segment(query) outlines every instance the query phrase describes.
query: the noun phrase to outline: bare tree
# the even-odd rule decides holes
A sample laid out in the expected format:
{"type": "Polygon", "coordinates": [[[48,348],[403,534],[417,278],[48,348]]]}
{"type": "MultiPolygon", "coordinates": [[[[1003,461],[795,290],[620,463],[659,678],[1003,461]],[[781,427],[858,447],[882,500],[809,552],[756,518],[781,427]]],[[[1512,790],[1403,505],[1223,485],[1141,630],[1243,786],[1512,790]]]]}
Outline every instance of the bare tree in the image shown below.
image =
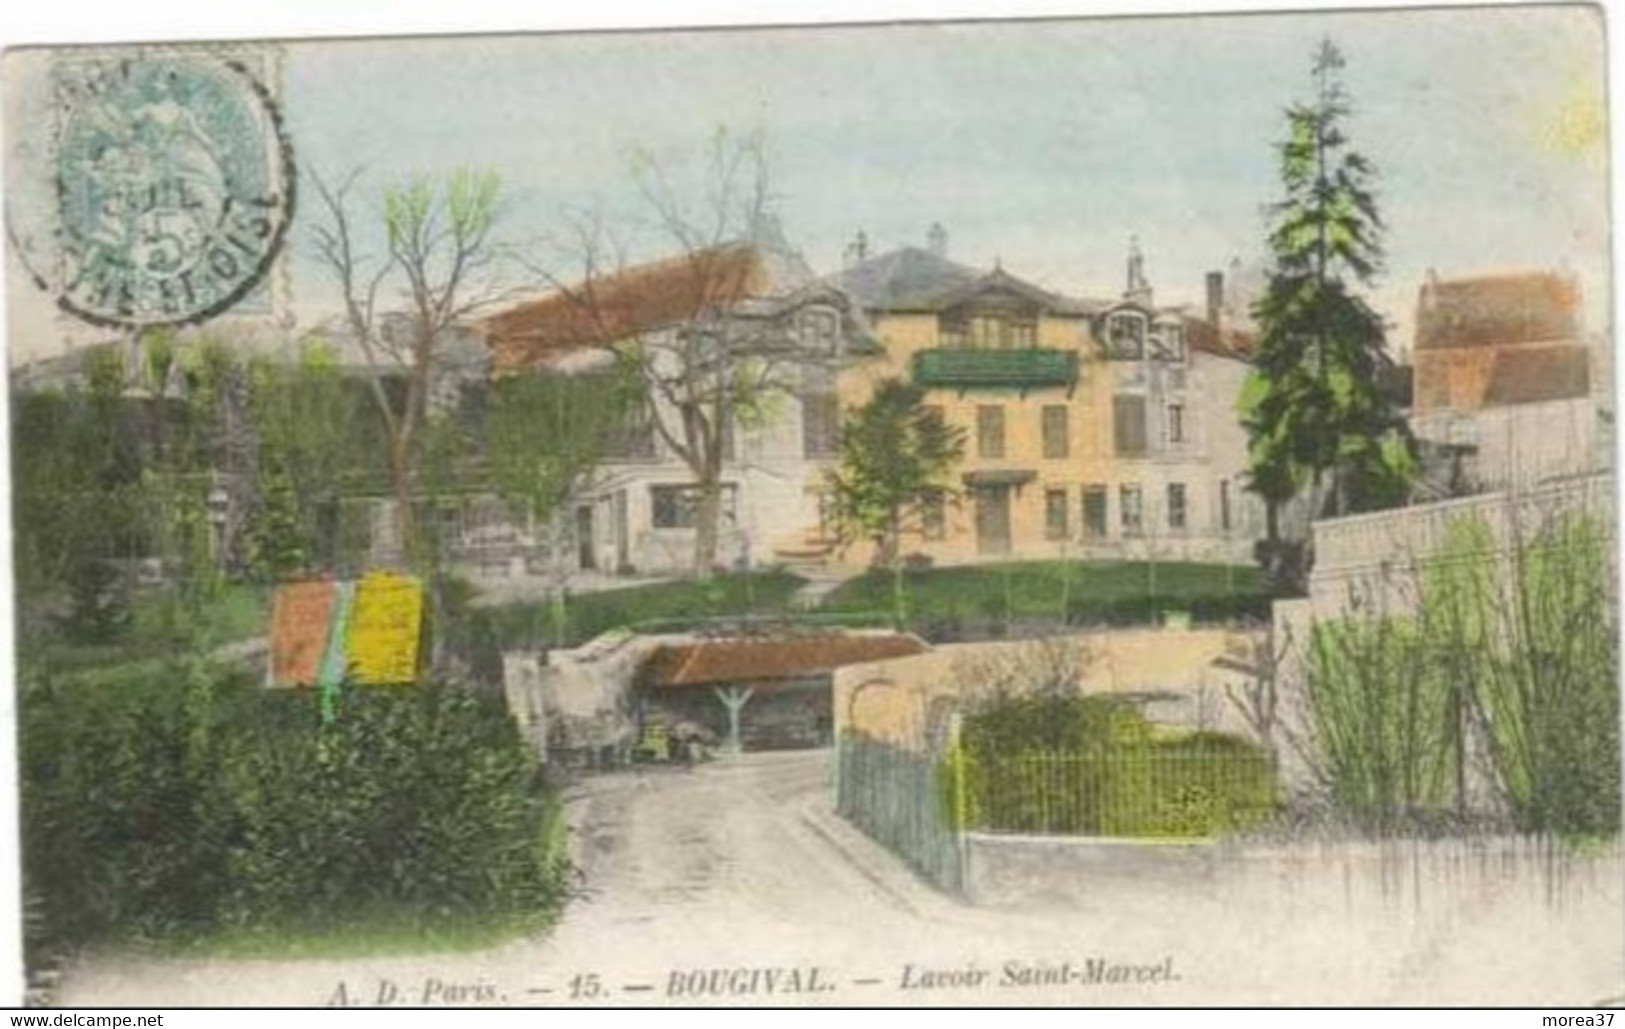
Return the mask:
{"type": "Polygon", "coordinates": [[[1289,625],[1277,640],[1274,631],[1249,638],[1239,653],[1226,653],[1213,663],[1219,667],[1242,673],[1247,678],[1240,684],[1226,682],[1223,686],[1224,695],[1258,741],[1272,756],[1277,754],[1277,732],[1280,726],[1280,674],[1294,643],[1289,625]]]}
{"type": "Polygon", "coordinates": [[[626,268],[623,250],[596,215],[577,218],[564,248],[574,251],[580,275],[568,277],[531,265],[572,306],[575,341],[609,349],[636,375],[648,400],[647,422],[658,440],[688,468],[695,485],[693,568],[698,577],[708,576],[717,562],[723,510],[723,466],[732,456],[734,426],[748,427],[773,416],[773,399],[795,391],[800,385],[799,367],[831,358],[838,335],[851,324],[845,304],[834,291],[813,284],[803,268],[788,276],[782,262],[800,263],[785,251],[772,212],[764,143],[759,136],[736,138],[719,130],[708,147],[699,199],[673,182],[666,167],[646,153],[635,160],[634,181],[657,234],[676,252],[657,264],[626,268]],[[808,346],[798,313],[813,301],[834,303],[838,323],[829,326],[828,347],[808,346]]]}
{"type": "Polygon", "coordinates": [[[313,175],[326,220],[314,227],[316,255],[340,288],[346,328],[361,350],[369,371],[370,389],[385,430],[386,458],[395,508],[395,529],[403,555],[412,553],[414,541],[412,503],[417,487],[431,390],[444,347],[459,323],[496,297],[495,265],[504,252],[492,237],[500,216],[500,182],[495,173],[465,169],[452,173],[441,185],[421,175],[384,187],[380,215],[383,242],[381,254],[373,252],[374,227],[360,225],[352,203],[359,170],[335,185],[313,175]],[[381,309],[380,296],[393,296],[399,305],[381,309]],[[401,383],[399,390],[389,386],[391,378],[401,383]]]}
{"type": "Polygon", "coordinates": [[[955,660],[951,673],[961,695],[978,704],[996,702],[1018,696],[1033,695],[1067,696],[1081,692],[1080,682],[1097,659],[1097,653],[1087,640],[1074,636],[1049,636],[1005,644],[971,649],[955,660]]]}

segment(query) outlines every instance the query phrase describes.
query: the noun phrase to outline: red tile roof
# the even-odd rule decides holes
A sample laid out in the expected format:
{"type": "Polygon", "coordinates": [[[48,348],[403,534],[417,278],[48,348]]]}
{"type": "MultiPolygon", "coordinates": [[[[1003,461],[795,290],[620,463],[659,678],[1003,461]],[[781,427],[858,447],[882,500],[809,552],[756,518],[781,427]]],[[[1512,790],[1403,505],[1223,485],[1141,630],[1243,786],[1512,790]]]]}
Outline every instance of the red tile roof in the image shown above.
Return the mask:
{"type": "Polygon", "coordinates": [[[1192,350],[1240,360],[1249,360],[1255,352],[1257,341],[1253,334],[1236,328],[1225,328],[1203,319],[1187,318],[1184,322],[1185,335],[1188,347],[1192,350]]]}
{"type": "Polygon", "coordinates": [[[662,688],[731,683],[746,684],[800,679],[830,673],[839,667],[921,653],[928,649],[926,643],[911,635],[831,635],[761,640],[719,640],[660,647],[646,661],[640,673],[640,681],[646,686],[662,688]]]}
{"type": "Polygon", "coordinates": [[[631,268],[562,288],[482,319],[476,327],[491,350],[494,371],[532,365],[587,348],[603,346],[676,323],[691,320],[715,308],[728,306],[766,290],[769,276],[760,250],[747,244],[729,244],[631,268]]]}
{"type": "Polygon", "coordinates": [[[1497,352],[1484,399],[1484,406],[1522,404],[1583,397],[1589,394],[1590,356],[1585,347],[1574,344],[1504,348],[1497,352]]]}
{"type": "Polygon", "coordinates": [[[1416,329],[1416,349],[1422,350],[1458,347],[1484,347],[1525,343],[1570,340],[1579,336],[1579,287],[1573,278],[1551,272],[1533,272],[1444,281],[1430,279],[1420,288],[1416,329]]]}

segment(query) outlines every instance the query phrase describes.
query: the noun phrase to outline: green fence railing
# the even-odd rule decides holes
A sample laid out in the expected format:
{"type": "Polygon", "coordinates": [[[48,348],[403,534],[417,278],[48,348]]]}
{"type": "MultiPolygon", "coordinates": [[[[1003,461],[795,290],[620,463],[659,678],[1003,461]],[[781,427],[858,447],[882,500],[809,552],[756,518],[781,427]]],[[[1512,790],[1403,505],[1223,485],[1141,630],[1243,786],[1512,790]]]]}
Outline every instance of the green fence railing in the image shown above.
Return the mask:
{"type": "Polygon", "coordinates": [[[853,733],[842,733],[837,744],[837,812],[878,843],[894,852],[928,880],[943,889],[957,892],[963,882],[959,835],[950,812],[952,785],[946,781],[947,766],[919,753],[853,733]]]}
{"type": "Polygon", "coordinates": [[[1149,838],[1200,838],[1244,830],[1266,820],[1277,809],[1278,793],[1273,765],[1261,751],[1238,748],[1204,750],[1152,744],[1092,753],[1038,752],[965,759],[965,823],[967,828],[990,832],[1149,838]]]}

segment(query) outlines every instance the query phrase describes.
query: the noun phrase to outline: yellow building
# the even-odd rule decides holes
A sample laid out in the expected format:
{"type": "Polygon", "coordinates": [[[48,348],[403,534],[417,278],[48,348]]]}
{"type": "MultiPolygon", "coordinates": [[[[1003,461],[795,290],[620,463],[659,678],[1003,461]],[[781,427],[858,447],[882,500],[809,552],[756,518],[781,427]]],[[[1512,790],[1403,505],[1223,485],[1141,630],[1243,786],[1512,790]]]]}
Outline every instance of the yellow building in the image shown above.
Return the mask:
{"type": "MultiPolygon", "coordinates": [[[[1061,296],[1024,281],[1000,267],[984,272],[948,260],[945,235],[934,229],[931,244],[855,260],[833,281],[866,313],[880,348],[842,367],[836,387],[844,411],[866,403],[878,382],[894,377],[922,385],[949,424],[965,430],[965,455],[941,504],[904,536],[902,554],[927,556],[937,563],[1070,557],[1247,560],[1256,531],[1252,499],[1242,492],[1246,442],[1233,407],[1246,371],[1238,336],[1172,308],[1155,308],[1137,247],[1129,255],[1126,289],[1117,301],[1090,301],[1061,296]]],[[[843,560],[860,564],[873,556],[866,546],[848,549],[843,560]]],[[[1217,307],[1216,283],[1209,277],[1209,313],[1217,307]]]]}

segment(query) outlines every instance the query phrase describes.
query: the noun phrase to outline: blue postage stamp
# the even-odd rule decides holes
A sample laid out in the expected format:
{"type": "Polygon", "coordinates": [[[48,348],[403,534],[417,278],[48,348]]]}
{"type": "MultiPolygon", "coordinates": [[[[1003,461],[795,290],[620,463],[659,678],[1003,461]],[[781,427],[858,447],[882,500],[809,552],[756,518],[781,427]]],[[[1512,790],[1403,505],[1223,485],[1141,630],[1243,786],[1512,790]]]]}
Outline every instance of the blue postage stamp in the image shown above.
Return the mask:
{"type": "Polygon", "coordinates": [[[177,325],[202,321],[231,307],[259,285],[281,246],[294,200],[291,152],[271,96],[243,63],[195,53],[125,51],[121,53],[72,55],[53,62],[50,85],[57,123],[49,160],[34,171],[50,174],[54,186],[52,262],[34,272],[62,308],[91,323],[124,326],[177,325]]]}

